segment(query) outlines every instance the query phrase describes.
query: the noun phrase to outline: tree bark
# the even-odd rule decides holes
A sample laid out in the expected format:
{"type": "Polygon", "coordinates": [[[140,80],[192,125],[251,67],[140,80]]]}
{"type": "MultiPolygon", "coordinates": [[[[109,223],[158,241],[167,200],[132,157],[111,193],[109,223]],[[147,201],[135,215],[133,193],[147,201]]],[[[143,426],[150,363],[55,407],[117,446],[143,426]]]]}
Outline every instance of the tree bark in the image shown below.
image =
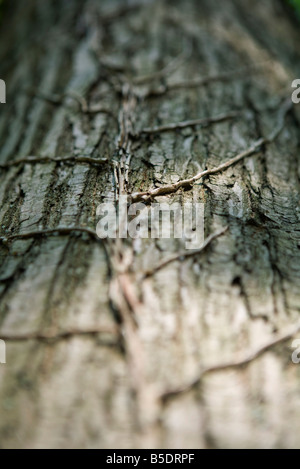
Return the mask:
{"type": "Polygon", "coordinates": [[[300,446],[300,366],[291,361],[293,339],[299,338],[300,222],[299,189],[300,105],[290,106],[280,133],[274,141],[266,142],[278,124],[282,102],[291,96],[291,81],[300,76],[299,28],[280,1],[220,1],[88,1],[12,0],[4,9],[1,26],[3,38],[0,47],[1,78],[7,82],[7,104],[0,105],[0,241],[0,337],[7,345],[7,363],[0,365],[0,447],[9,448],[295,448],[300,446]],[[210,243],[204,251],[193,256],[178,258],[155,271],[157,264],[185,248],[182,239],[100,240],[94,234],[98,218],[95,210],[101,202],[116,200],[119,195],[144,192],[188,178],[206,169],[217,167],[250,147],[261,138],[264,143],[239,162],[188,187],[157,197],[156,201],[185,203],[195,197],[205,205],[205,237],[229,226],[228,231],[210,243]],[[222,114],[229,117],[222,121],[163,129],[152,128],[195,119],[214,118],[222,114]]]}

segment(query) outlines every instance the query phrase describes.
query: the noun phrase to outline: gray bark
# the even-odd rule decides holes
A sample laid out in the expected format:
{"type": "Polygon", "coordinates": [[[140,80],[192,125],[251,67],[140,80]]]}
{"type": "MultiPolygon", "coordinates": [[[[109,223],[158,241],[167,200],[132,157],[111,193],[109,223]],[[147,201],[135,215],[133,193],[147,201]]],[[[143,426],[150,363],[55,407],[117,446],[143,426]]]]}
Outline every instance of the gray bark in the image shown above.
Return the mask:
{"type": "Polygon", "coordinates": [[[207,237],[228,225],[229,231],[211,243],[203,253],[173,262],[143,280],[141,274],[184,247],[180,240],[125,240],[101,242],[87,229],[96,230],[96,208],[102,201],[115,200],[118,194],[145,191],[189,177],[204,169],[216,167],[249,147],[260,138],[267,138],[277,125],[281,101],[291,94],[291,81],[300,76],[299,28],[279,1],[209,1],[85,1],[13,1],[3,11],[0,53],[1,77],[7,84],[7,104],[1,104],[0,127],[1,142],[0,155],[0,337],[7,343],[7,363],[0,366],[0,447],[5,448],[291,448],[300,447],[300,366],[291,363],[292,343],[299,325],[300,233],[299,187],[300,183],[299,146],[300,104],[290,109],[283,130],[276,139],[228,169],[199,181],[200,185],[156,198],[160,201],[185,201],[196,195],[205,205],[205,232],[207,237]],[[147,134],[137,133],[143,128],[227,114],[237,110],[241,115],[223,122],[147,134]],[[42,235],[39,231],[65,227],[71,229],[42,235]],[[214,76],[196,87],[188,82],[214,76]],[[50,161],[68,157],[80,159],[66,162],[50,161]]]}

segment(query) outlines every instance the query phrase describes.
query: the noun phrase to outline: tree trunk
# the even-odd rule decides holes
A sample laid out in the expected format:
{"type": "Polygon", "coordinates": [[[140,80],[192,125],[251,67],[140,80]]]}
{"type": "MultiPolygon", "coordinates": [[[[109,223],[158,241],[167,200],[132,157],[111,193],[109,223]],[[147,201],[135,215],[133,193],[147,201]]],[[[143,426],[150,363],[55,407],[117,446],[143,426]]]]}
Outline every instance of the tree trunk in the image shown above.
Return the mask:
{"type": "Polygon", "coordinates": [[[0,447],[5,448],[292,448],[300,446],[300,365],[292,363],[292,343],[298,336],[300,262],[299,149],[300,104],[289,108],[280,133],[270,143],[268,139],[280,121],[282,100],[291,96],[291,81],[300,76],[299,28],[280,1],[227,0],[224,5],[211,0],[191,1],[90,1],[16,0],[4,4],[0,52],[1,74],[7,85],[7,104],[1,104],[0,193],[0,338],[6,342],[6,364],[0,364],[0,447]],[[261,137],[263,143],[235,164],[199,180],[196,184],[159,197],[156,201],[184,203],[194,197],[205,205],[205,237],[229,226],[228,231],[212,241],[202,253],[179,258],[156,270],[158,263],[185,248],[182,239],[100,240],[94,234],[98,219],[96,211],[100,202],[116,200],[119,195],[151,190],[193,176],[203,170],[214,168],[251,147],[261,137]],[[194,119],[210,118],[225,115],[223,121],[164,130],[152,127],[194,119]]]}

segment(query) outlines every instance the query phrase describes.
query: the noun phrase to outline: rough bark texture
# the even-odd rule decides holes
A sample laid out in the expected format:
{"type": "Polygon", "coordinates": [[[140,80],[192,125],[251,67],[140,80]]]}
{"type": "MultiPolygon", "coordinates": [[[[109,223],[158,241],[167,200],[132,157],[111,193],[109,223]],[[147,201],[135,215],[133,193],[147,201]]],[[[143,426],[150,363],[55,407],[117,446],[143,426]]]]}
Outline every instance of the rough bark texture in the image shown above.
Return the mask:
{"type": "Polygon", "coordinates": [[[229,225],[229,230],[200,254],[172,262],[143,280],[141,274],[184,247],[182,240],[127,240],[100,242],[89,232],[66,230],[39,236],[36,232],[60,227],[96,229],[98,203],[116,198],[119,194],[150,190],[163,184],[169,184],[225,162],[274,130],[281,101],[291,94],[290,82],[300,76],[299,25],[294,24],[279,0],[211,1],[85,1],[9,1],[1,23],[0,76],[7,81],[7,105],[1,105],[0,126],[1,143],[0,154],[0,335],[7,343],[7,365],[0,365],[0,447],[5,448],[159,448],[300,447],[300,367],[291,362],[293,332],[299,324],[300,301],[299,105],[289,111],[281,136],[231,168],[202,180],[196,187],[158,198],[163,201],[185,201],[196,195],[205,205],[205,231],[207,236],[229,225]],[[238,110],[239,116],[219,123],[154,133],[138,133],[141,129],[176,122],[227,114],[238,110]],[[85,157],[81,161],[57,162],[50,158],[85,157]],[[36,158],[6,167],[7,163],[30,156],[36,158]],[[33,232],[25,239],[11,239],[11,235],[33,232]],[[213,77],[196,87],[194,80],[213,77]]]}

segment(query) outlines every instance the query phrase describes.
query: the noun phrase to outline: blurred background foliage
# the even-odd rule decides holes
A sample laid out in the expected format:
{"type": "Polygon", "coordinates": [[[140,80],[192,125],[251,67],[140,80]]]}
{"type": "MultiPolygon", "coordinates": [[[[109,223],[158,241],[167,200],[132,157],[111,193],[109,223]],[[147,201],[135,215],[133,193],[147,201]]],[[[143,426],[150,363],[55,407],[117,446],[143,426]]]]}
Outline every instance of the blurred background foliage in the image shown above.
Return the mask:
{"type": "Polygon", "coordinates": [[[300,20],[300,0],[288,0],[291,5],[295,8],[296,12],[297,15],[300,20]]]}
{"type": "MultiPolygon", "coordinates": [[[[300,0],[283,0],[284,2],[292,7],[296,13],[297,18],[300,20],[300,0]]],[[[7,0],[0,0],[0,23],[2,19],[3,7],[6,2],[7,5],[7,0]]]]}
{"type": "Polygon", "coordinates": [[[3,8],[4,0],[0,0],[0,22],[2,19],[2,12],[3,8]]]}

